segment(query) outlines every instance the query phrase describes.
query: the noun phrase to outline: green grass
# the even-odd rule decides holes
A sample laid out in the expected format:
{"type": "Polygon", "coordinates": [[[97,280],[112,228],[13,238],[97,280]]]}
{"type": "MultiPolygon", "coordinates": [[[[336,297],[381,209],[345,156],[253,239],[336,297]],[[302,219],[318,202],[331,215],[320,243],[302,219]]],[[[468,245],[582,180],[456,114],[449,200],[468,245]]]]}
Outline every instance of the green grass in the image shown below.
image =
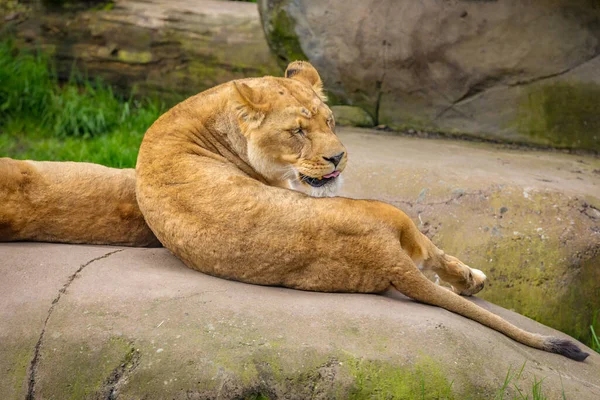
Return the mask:
{"type": "Polygon", "coordinates": [[[600,313],[599,309],[594,316],[592,320],[592,324],[590,325],[591,337],[591,342],[590,347],[595,351],[599,353],[600,353],[600,340],[597,335],[595,331],[594,326],[597,326],[597,318],[600,313]]]}
{"type": "Polygon", "coordinates": [[[58,161],[67,160],[93,162],[115,167],[134,167],[141,140],[145,131],[164,111],[164,107],[160,102],[147,99],[124,98],[114,93],[112,89],[100,80],[90,81],[74,74],[68,82],[59,82],[47,56],[17,51],[10,41],[0,43],[0,98],[0,155],[21,159],[52,160],[58,161]]]}
{"type": "MultiPolygon", "coordinates": [[[[548,400],[547,396],[544,395],[542,387],[543,379],[538,380],[538,378],[534,376],[534,381],[530,393],[525,391],[518,386],[518,381],[521,377],[526,364],[525,362],[518,371],[511,371],[513,367],[509,367],[508,371],[503,384],[496,394],[494,400],[506,400],[510,399],[515,400],[548,400]],[[509,388],[512,388],[515,394],[509,398],[507,392],[509,388]]],[[[566,397],[563,390],[562,396],[564,400],[566,397]]]]}

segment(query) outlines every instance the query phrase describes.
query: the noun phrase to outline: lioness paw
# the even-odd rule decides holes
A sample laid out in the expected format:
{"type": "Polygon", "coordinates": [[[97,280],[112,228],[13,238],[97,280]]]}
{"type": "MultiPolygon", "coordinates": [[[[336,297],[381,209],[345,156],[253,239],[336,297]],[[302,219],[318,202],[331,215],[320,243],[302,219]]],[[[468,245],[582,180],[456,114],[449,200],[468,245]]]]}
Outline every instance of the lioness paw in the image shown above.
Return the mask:
{"type": "Polygon", "coordinates": [[[465,296],[470,296],[476,294],[484,288],[486,279],[487,279],[486,275],[480,270],[467,267],[469,270],[469,274],[468,287],[460,289],[453,287],[453,291],[458,294],[465,296]]]}
{"type": "Polygon", "coordinates": [[[487,276],[480,270],[471,268],[471,271],[476,279],[483,282],[487,280],[487,276]]]}

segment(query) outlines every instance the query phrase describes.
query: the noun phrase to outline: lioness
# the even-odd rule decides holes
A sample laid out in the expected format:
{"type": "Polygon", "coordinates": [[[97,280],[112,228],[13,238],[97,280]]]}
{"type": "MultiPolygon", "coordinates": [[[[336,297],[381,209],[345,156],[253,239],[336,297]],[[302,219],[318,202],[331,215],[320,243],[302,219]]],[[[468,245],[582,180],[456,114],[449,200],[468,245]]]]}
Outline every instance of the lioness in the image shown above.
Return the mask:
{"type": "Polygon", "coordinates": [[[141,145],[136,168],[136,196],[145,220],[161,242],[190,267],[211,275],[260,285],[275,285],[311,291],[380,293],[393,287],[415,300],[442,307],[477,321],[529,346],[560,354],[582,362],[588,355],[570,341],[526,332],[459,296],[477,293],[484,285],[485,275],[438,249],[401,210],[382,202],[330,197],[335,191],[347,161],[347,151],[335,135],[333,114],[323,101],[322,82],[316,70],[308,62],[293,62],[287,67],[284,78],[267,77],[238,80],[215,87],[188,99],[161,116],[148,130],[141,145]],[[419,269],[429,269],[451,285],[454,293],[429,281],[419,269]]]}
{"type": "MultiPolygon", "coordinates": [[[[285,78],[266,77],[233,81],[203,92],[177,105],[158,119],[146,133],[141,146],[137,164],[135,190],[139,207],[148,225],[161,242],[190,267],[212,275],[255,284],[283,286],[311,291],[380,293],[393,287],[415,300],[441,307],[477,321],[529,346],[582,361],[589,355],[567,340],[528,333],[459,296],[474,294],[483,288],[486,275],[438,249],[401,210],[382,202],[332,197],[340,183],[348,153],[334,133],[334,120],[331,110],[325,105],[321,80],[316,70],[307,62],[292,62],[285,71],[285,78]],[[433,283],[422,274],[423,270],[432,271],[452,286],[452,292],[433,283]]],[[[141,245],[153,244],[154,240],[131,207],[135,202],[132,192],[134,179],[130,173],[107,169],[99,174],[82,165],[80,175],[77,166],[2,159],[0,163],[0,196],[9,196],[8,206],[0,203],[0,240],[44,240],[141,245]],[[106,237],[89,236],[99,222],[106,237]],[[123,218],[121,205],[131,212],[129,219],[123,218]],[[52,234],[36,235],[36,229],[48,229],[52,234]],[[73,227],[84,221],[88,232],[73,227]],[[109,223],[117,229],[109,233],[105,227],[109,223]],[[95,208],[101,198],[107,206],[95,208]],[[70,207],[73,211],[69,219],[64,216],[70,207]],[[133,228],[130,236],[126,230],[128,224],[133,228]]]]}

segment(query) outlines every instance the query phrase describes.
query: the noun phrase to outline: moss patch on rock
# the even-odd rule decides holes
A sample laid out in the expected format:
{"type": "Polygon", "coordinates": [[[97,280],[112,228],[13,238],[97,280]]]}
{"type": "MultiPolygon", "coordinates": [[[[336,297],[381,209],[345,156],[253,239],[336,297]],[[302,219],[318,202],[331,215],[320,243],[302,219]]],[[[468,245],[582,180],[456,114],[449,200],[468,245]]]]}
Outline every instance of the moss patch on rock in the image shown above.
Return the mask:
{"type": "Polygon", "coordinates": [[[121,365],[127,365],[131,360],[134,349],[129,341],[114,335],[97,347],[91,347],[89,343],[82,341],[78,343],[55,333],[45,345],[42,355],[41,366],[45,366],[45,374],[39,377],[36,386],[36,394],[42,398],[79,399],[88,398],[105,391],[105,385],[115,370],[119,369],[121,365]]]}
{"type": "Polygon", "coordinates": [[[600,290],[597,283],[600,279],[600,243],[589,239],[592,233],[588,227],[595,219],[582,212],[591,206],[584,200],[570,199],[557,193],[545,192],[540,193],[524,191],[516,188],[502,187],[485,196],[464,198],[460,207],[453,207],[449,216],[439,217],[439,221],[428,221],[433,225],[441,222],[442,229],[432,239],[448,253],[457,256],[472,267],[484,270],[489,279],[485,289],[478,296],[566,333],[586,343],[590,343],[590,328],[595,314],[600,308],[600,290]],[[585,224],[582,218],[589,219],[585,224]]]}
{"type": "MultiPolygon", "coordinates": [[[[453,398],[451,381],[446,377],[445,367],[426,356],[412,352],[404,357],[393,357],[381,359],[376,356],[356,355],[341,348],[307,345],[299,346],[289,337],[273,335],[235,313],[227,313],[223,319],[206,323],[204,318],[190,324],[175,324],[172,320],[169,327],[173,331],[157,334],[152,340],[136,338],[135,348],[140,350],[139,364],[115,392],[118,396],[137,398],[151,393],[154,398],[172,397],[174,393],[185,393],[191,397],[212,398],[217,392],[224,398],[259,399],[284,397],[321,399],[338,398],[413,398],[411,394],[417,394],[416,398],[453,398]]],[[[370,354],[385,353],[385,341],[376,335],[376,331],[367,330],[368,336],[373,338],[372,342],[362,343],[360,349],[370,354]]],[[[332,334],[346,336],[366,336],[365,328],[348,331],[355,323],[349,321],[348,325],[331,326],[332,334]]],[[[157,314],[166,307],[172,307],[172,299],[156,300],[143,314],[157,314]]],[[[460,388],[470,387],[468,383],[460,388]]]]}
{"type": "Polygon", "coordinates": [[[127,385],[119,395],[137,397],[149,393],[159,397],[185,391],[189,395],[211,397],[216,391],[225,398],[262,399],[280,398],[283,394],[295,398],[313,398],[317,399],[340,398],[354,399],[377,398],[397,398],[450,399],[457,398],[453,391],[453,382],[447,378],[444,367],[427,356],[421,356],[412,361],[401,363],[384,360],[359,358],[343,351],[334,350],[323,352],[312,349],[286,349],[285,353],[265,347],[248,353],[246,348],[217,349],[216,354],[209,350],[202,359],[181,360],[177,353],[158,355],[148,348],[144,353],[149,357],[128,379],[127,385]],[[156,375],[156,368],[170,372],[168,374],[156,375]]]}
{"type": "Polygon", "coordinates": [[[146,64],[152,61],[152,53],[148,51],[132,51],[122,50],[117,53],[118,60],[125,63],[134,64],[146,64]]]}
{"type": "Polygon", "coordinates": [[[299,60],[309,60],[305,54],[295,31],[295,23],[293,19],[289,17],[285,9],[286,1],[275,1],[270,12],[270,25],[266,33],[267,40],[270,46],[272,51],[276,54],[279,65],[284,69],[289,62],[299,60]]]}
{"type": "Polygon", "coordinates": [[[6,342],[2,344],[10,351],[3,351],[4,349],[0,349],[0,357],[4,359],[0,363],[2,374],[2,378],[0,381],[0,393],[6,398],[24,398],[27,392],[27,380],[28,370],[33,354],[34,342],[23,340],[25,341],[6,342]]]}
{"type": "Polygon", "coordinates": [[[588,149],[600,152],[600,85],[595,83],[560,82],[539,86],[534,86],[526,92],[521,100],[518,115],[518,129],[520,133],[530,137],[541,144],[559,147],[588,149]]]}
{"type": "Polygon", "coordinates": [[[453,382],[448,380],[441,366],[429,357],[424,356],[419,359],[411,366],[402,366],[394,365],[388,362],[349,358],[346,362],[348,372],[354,378],[354,383],[346,398],[353,399],[379,398],[384,399],[455,399],[452,389],[453,382]]]}

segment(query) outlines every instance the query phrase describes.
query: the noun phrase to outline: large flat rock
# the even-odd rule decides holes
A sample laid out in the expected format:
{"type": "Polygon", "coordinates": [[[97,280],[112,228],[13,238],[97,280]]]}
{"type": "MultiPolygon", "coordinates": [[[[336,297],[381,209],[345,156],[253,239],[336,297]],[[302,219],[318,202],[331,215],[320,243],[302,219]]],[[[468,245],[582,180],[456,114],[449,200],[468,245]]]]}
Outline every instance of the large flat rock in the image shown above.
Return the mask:
{"type": "Polygon", "coordinates": [[[34,357],[40,336],[45,329],[47,317],[54,301],[61,297],[61,290],[74,277],[81,266],[94,261],[116,250],[106,246],[77,246],[77,252],[68,247],[57,245],[23,244],[13,244],[5,243],[0,246],[0,320],[0,392],[3,398],[17,398],[22,399],[28,390],[28,370],[34,357]]]}
{"type": "MultiPolygon", "coordinates": [[[[508,372],[525,368],[514,384],[530,393],[534,382],[543,379],[543,389],[548,398],[558,398],[563,391],[569,399],[597,399],[600,395],[600,355],[592,354],[584,363],[525,347],[477,323],[435,307],[418,304],[392,292],[382,296],[372,295],[313,293],[280,288],[256,286],[223,280],[188,269],[165,249],[132,249],[32,243],[1,244],[2,306],[12,312],[2,314],[1,370],[18,372],[0,379],[2,398],[24,398],[28,384],[22,360],[29,362],[40,334],[39,349],[32,376],[34,398],[291,398],[358,398],[373,397],[420,398],[424,387],[425,398],[491,398],[502,385],[508,372]]],[[[476,302],[524,328],[540,333],[566,336],[524,317],[474,298],[476,302]]]]}

